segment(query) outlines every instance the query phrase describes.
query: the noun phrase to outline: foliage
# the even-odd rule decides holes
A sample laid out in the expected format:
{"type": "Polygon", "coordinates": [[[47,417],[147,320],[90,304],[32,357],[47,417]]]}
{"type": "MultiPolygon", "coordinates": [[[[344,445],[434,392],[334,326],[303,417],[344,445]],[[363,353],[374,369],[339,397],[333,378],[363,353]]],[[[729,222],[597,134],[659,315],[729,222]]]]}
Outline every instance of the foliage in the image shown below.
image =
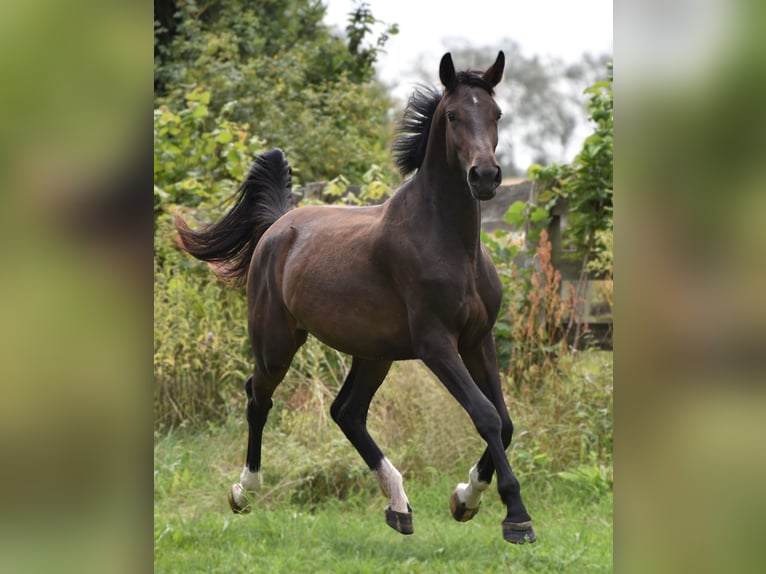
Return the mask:
{"type": "Polygon", "coordinates": [[[396,173],[385,148],[389,135],[388,110],[390,103],[385,91],[374,79],[374,63],[390,34],[396,34],[396,26],[391,26],[369,47],[365,43],[375,19],[365,3],[350,14],[347,45],[322,22],[325,10],[322,4],[313,0],[259,1],[236,0],[232,2],[213,1],[199,7],[192,1],[181,3],[173,16],[155,23],[155,102],[175,113],[185,108],[188,94],[196,89],[208,93],[209,118],[198,125],[198,136],[216,128],[215,121],[225,111],[226,119],[241,125],[249,124],[251,132],[267,147],[282,147],[294,167],[296,179],[304,182],[330,179],[342,173],[355,180],[373,164],[386,166],[392,179],[396,173]]]}
{"type": "Polygon", "coordinates": [[[154,208],[155,218],[179,205],[201,208],[232,195],[246,175],[246,168],[250,157],[264,150],[264,142],[249,134],[249,125],[232,121],[229,117],[232,106],[224,106],[217,117],[213,117],[209,108],[210,92],[197,88],[185,95],[185,107],[174,112],[165,104],[154,110],[154,208]]]}
{"type": "Polygon", "coordinates": [[[348,51],[350,55],[350,77],[360,83],[371,80],[374,74],[374,64],[377,59],[378,52],[383,49],[390,35],[398,34],[398,26],[395,24],[387,26],[385,31],[376,40],[374,46],[364,46],[365,39],[372,31],[372,25],[384,23],[374,17],[367,2],[360,2],[349,16],[349,23],[346,29],[348,40],[348,51]]]}
{"type": "Polygon", "coordinates": [[[559,357],[568,351],[568,337],[573,322],[567,321],[571,316],[576,315],[576,304],[574,290],[572,285],[565,298],[561,297],[561,273],[553,267],[551,256],[551,245],[547,238],[547,233],[543,230],[540,237],[540,243],[536,251],[536,267],[529,275],[527,288],[516,292],[523,294],[523,299],[518,302],[512,318],[513,322],[512,345],[509,369],[509,375],[518,388],[525,383],[535,384],[548,374],[556,370],[559,357]]]}
{"type": "Polygon", "coordinates": [[[591,469],[602,469],[605,482],[599,486],[611,491],[613,416],[613,367],[611,353],[602,351],[588,351],[561,357],[557,370],[549,373],[537,386],[525,385],[507,398],[509,411],[516,422],[517,428],[509,455],[515,468],[521,475],[542,481],[554,480],[562,477],[561,473],[580,471],[587,473],[591,469]]]}
{"type": "Polygon", "coordinates": [[[613,482],[613,468],[597,462],[594,455],[589,463],[580,465],[573,470],[561,471],[557,475],[575,487],[584,490],[587,497],[597,499],[604,495],[612,490],[613,482]]]}
{"type": "Polygon", "coordinates": [[[594,124],[594,131],[583,143],[582,148],[571,164],[544,166],[534,164],[528,169],[532,180],[539,182],[540,195],[534,200],[527,202],[518,201],[510,206],[504,220],[517,228],[526,228],[532,241],[538,240],[540,231],[550,223],[550,211],[558,202],[565,201],[568,207],[568,215],[563,238],[563,247],[572,258],[583,259],[605,250],[605,234],[611,229],[613,213],[613,96],[611,79],[607,82],[597,82],[584,91],[591,96],[588,105],[591,120],[594,124]]]}
{"type": "Polygon", "coordinates": [[[613,250],[613,221],[610,220],[606,229],[596,231],[596,242],[599,247],[592,259],[588,261],[586,270],[597,276],[606,278],[599,286],[600,292],[604,299],[609,305],[610,313],[614,315],[614,288],[613,275],[614,271],[613,250]]]}
{"type": "Polygon", "coordinates": [[[578,311],[578,301],[572,285],[562,298],[561,274],[552,263],[551,246],[546,232],[543,228],[539,234],[538,244],[530,261],[524,266],[520,266],[514,261],[521,249],[520,245],[509,242],[510,233],[499,229],[491,235],[483,234],[483,241],[492,256],[503,285],[503,304],[494,331],[501,369],[505,370],[517,390],[527,384],[537,389],[549,376],[555,376],[559,367],[559,360],[570,352],[570,345],[576,346],[573,328],[579,322],[578,311]]]}
{"type": "Polygon", "coordinates": [[[547,168],[537,165],[530,166],[529,172],[532,179],[551,182],[552,186],[541,194],[537,207],[549,208],[558,201],[566,200],[569,211],[568,219],[563,239],[565,248],[576,258],[584,258],[605,249],[602,234],[610,228],[613,211],[613,95],[611,81],[595,83],[584,92],[590,96],[588,107],[591,120],[595,125],[593,134],[586,138],[581,149],[570,165],[553,165],[547,168]]]}
{"type": "Polygon", "coordinates": [[[347,177],[341,175],[328,182],[323,194],[333,203],[341,203],[349,205],[368,205],[381,203],[390,196],[393,191],[392,187],[384,183],[385,175],[379,165],[372,165],[368,171],[363,174],[358,190],[354,193],[349,193],[350,183],[347,177]]]}
{"type": "MultiPolygon", "coordinates": [[[[525,244],[509,250],[505,245],[509,233],[500,231],[484,238],[505,285],[504,311],[499,320],[496,335],[501,363],[507,367],[511,378],[518,387],[524,384],[536,385],[547,377],[556,375],[559,360],[569,352],[569,344],[575,348],[584,332],[580,312],[583,296],[571,285],[566,293],[561,294],[561,276],[551,262],[551,248],[546,231],[551,221],[550,210],[560,201],[568,204],[568,216],[562,232],[563,249],[567,255],[584,260],[583,270],[594,272],[607,279],[604,283],[605,297],[612,304],[612,271],[613,99],[610,82],[595,83],[585,92],[591,95],[588,107],[595,126],[594,133],[585,140],[581,151],[571,165],[531,166],[530,175],[538,182],[538,197],[528,202],[517,201],[509,207],[504,217],[507,224],[525,231],[525,244]],[[513,260],[519,257],[526,257],[526,266],[519,267],[513,260]]],[[[586,279],[584,273],[578,286],[586,279]]]]}

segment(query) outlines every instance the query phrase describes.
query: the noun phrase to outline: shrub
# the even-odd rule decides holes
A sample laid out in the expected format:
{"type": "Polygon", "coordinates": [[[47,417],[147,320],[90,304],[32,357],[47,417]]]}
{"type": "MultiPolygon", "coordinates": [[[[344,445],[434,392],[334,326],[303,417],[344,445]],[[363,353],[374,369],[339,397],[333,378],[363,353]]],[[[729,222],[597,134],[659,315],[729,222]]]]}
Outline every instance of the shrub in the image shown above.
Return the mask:
{"type": "Polygon", "coordinates": [[[158,223],[159,229],[158,236],[164,239],[158,248],[164,264],[155,263],[154,314],[154,372],[155,378],[154,401],[155,423],[158,428],[166,428],[184,423],[194,425],[225,419],[232,405],[231,399],[233,390],[241,391],[243,382],[252,371],[252,359],[246,331],[246,301],[242,292],[233,290],[216,281],[207,266],[189,260],[174,247],[171,238],[174,232],[169,218],[162,218],[158,223]]]}

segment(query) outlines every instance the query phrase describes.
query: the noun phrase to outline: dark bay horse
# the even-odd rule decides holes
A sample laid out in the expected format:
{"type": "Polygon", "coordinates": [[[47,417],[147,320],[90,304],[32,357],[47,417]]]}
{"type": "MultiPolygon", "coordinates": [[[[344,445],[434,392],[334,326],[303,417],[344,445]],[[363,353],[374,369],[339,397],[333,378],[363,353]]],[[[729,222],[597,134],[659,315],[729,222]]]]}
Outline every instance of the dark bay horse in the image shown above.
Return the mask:
{"type": "Polygon", "coordinates": [[[275,149],[258,156],[230,211],[220,221],[194,232],[179,218],[175,219],[182,247],[196,258],[209,262],[220,277],[247,285],[248,328],[255,359],[254,373],[245,383],[249,432],[246,462],[238,483],[232,486],[228,500],[235,513],[250,510],[248,492],[259,488],[262,434],[276,386],[282,381],[294,355],[310,333],[328,345],[353,357],[351,369],[330,411],[333,418],[379,480],[390,501],[385,511],[386,523],[405,535],[413,532],[412,511],[402,483],[402,477],[369,435],[365,424],[369,405],[394,360],[421,359],[467,412],[488,447],[469,473],[469,481],[458,485],[450,500],[452,516],[459,521],[471,520],[478,510],[482,494],[496,472],[498,491],[508,510],[502,526],[504,539],[517,544],[537,539],[505,451],[511,442],[513,427],[502,395],[492,331],[501,303],[501,283],[490,258],[480,241],[480,202],[493,198],[502,176],[495,154],[500,111],[492,92],[502,78],[505,61],[501,51],[493,65],[483,72],[455,70],[450,53],[443,55],[439,71],[444,93],[428,88],[416,90],[406,109],[394,151],[402,175],[414,174],[382,205],[366,207],[312,206],[290,209],[291,170],[281,150],[275,149]]]}

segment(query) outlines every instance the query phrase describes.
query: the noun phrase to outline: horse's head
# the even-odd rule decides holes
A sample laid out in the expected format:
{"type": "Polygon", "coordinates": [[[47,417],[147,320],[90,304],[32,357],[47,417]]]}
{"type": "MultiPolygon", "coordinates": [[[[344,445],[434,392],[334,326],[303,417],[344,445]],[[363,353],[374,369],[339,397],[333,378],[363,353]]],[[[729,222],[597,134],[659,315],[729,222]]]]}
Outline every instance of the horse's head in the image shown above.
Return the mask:
{"type": "Polygon", "coordinates": [[[504,54],[500,51],[494,64],[482,73],[466,72],[456,73],[450,53],[444,55],[440,64],[440,79],[445,88],[445,93],[436,111],[444,123],[447,160],[453,168],[459,170],[465,177],[472,196],[478,200],[487,200],[493,198],[502,179],[502,172],[494,154],[498,139],[497,127],[501,112],[493,97],[493,89],[502,78],[505,61],[504,54]]]}

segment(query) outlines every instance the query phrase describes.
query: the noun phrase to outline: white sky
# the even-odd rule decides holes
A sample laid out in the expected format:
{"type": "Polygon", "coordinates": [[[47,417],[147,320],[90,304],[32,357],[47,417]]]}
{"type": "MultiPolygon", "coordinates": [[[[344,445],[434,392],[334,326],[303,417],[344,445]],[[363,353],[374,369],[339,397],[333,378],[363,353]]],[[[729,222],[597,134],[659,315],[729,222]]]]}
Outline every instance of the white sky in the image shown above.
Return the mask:
{"type": "MultiPolygon", "coordinates": [[[[379,55],[378,68],[380,78],[394,88],[395,95],[402,97],[408,95],[413,82],[419,81],[410,74],[418,61],[434,69],[433,83],[437,83],[438,61],[444,53],[451,50],[451,39],[461,39],[460,44],[501,47],[502,39],[512,39],[519,43],[525,55],[554,56],[573,63],[585,52],[596,54],[612,52],[613,43],[612,26],[613,13],[611,0],[468,0],[461,2],[446,0],[367,0],[374,17],[388,24],[396,22],[399,26],[399,34],[390,38],[385,47],[387,53],[379,55]]],[[[344,29],[347,23],[347,15],[355,6],[354,0],[324,0],[327,10],[326,22],[344,29]]],[[[496,54],[487,54],[487,65],[491,64],[496,54]]]]}

